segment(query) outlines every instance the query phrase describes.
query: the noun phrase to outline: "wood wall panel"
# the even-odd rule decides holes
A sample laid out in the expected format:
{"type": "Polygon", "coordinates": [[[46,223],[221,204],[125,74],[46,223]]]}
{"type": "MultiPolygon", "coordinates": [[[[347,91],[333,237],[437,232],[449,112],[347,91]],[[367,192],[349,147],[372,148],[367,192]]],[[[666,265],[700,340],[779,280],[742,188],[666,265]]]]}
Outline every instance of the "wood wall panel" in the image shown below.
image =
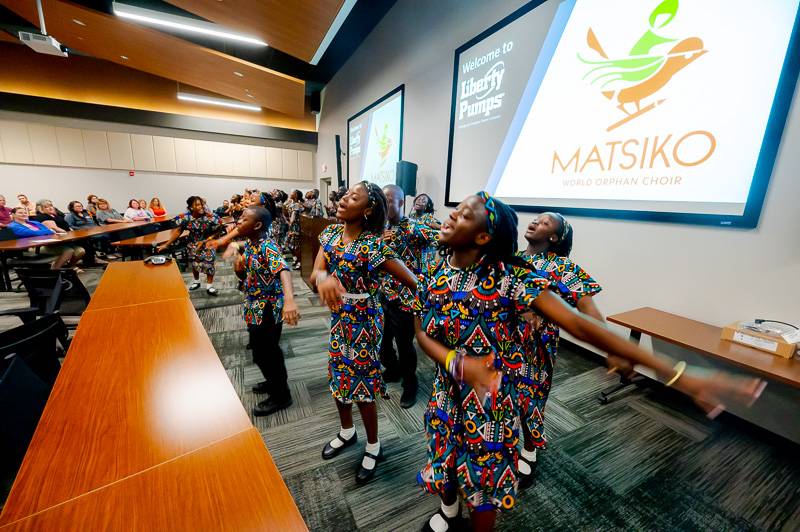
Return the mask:
{"type": "Polygon", "coordinates": [[[61,162],[62,166],[81,167],[86,167],[86,157],[82,132],[80,129],[73,128],[57,127],[56,132],[61,162]]]}
{"type": "Polygon", "coordinates": [[[111,168],[111,162],[106,131],[82,130],[86,161],[86,166],[92,168],[111,168]]]}
{"type": "Polygon", "coordinates": [[[266,147],[267,167],[267,177],[271,179],[282,179],[283,177],[282,150],[278,148],[266,147]]]}
{"type": "Polygon", "coordinates": [[[197,141],[190,139],[175,138],[174,141],[175,148],[176,168],[178,173],[197,173],[198,169],[197,164],[195,147],[197,141]]]}
{"type": "Polygon", "coordinates": [[[42,124],[28,124],[28,130],[33,157],[34,164],[41,165],[59,165],[61,164],[55,127],[42,124]]]}
{"type": "Polygon", "coordinates": [[[129,170],[134,168],[133,157],[131,143],[130,134],[126,133],[112,132],[108,132],[107,136],[111,161],[111,168],[118,169],[129,170]]]}
{"type": "Polygon", "coordinates": [[[7,121],[0,121],[0,141],[4,146],[4,151],[6,162],[10,163],[31,164],[34,162],[27,128],[25,123],[7,121]]]}
{"type": "Polygon", "coordinates": [[[145,171],[156,171],[155,156],[151,135],[147,135],[131,134],[131,142],[135,169],[145,171]]]}
{"type": "Polygon", "coordinates": [[[296,150],[281,149],[282,165],[282,170],[283,178],[295,180],[299,178],[298,169],[298,156],[296,150]]]}
{"type": "Polygon", "coordinates": [[[304,180],[313,180],[313,154],[309,151],[297,151],[298,161],[298,171],[299,179],[304,180]]]}
{"type": "Polygon", "coordinates": [[[174,143],[174,139],[171,137],[153,136],[153,140],[154,152],[157,171],[162,172],[174,173],[177,171],[176,160],[176,156],[174,143]]]}
{"type": "Polygon", "coordinates": [[[266,178],[267,176],[266,148],[261,146],[248,146],[249,168],[249,177],[266,178]]]}

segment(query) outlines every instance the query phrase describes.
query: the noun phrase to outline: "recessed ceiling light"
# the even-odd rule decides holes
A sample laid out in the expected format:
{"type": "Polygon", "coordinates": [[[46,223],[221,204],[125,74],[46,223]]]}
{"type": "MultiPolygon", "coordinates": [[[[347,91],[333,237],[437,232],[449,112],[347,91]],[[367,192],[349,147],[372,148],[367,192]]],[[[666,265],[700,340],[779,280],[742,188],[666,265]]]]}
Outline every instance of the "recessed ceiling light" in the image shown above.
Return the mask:
{"type": "Polygon", "coordinates": [[[86,26],[86,24],[80,20],[76,19],[72,19],[73,22],[78,25],[82,26],[86,26]]]}
{"type": "Polygon", "coordinates": [[[261,107],[254,105],[247,104],[232,100],[211,97],[187,93],[182,92],[178,92],[177,97],[180,100],[226,107],[251,111],[261,111],[261,107]]]}
{"type": "Polygon", "coordinates": [[[129,57],[125,55],[121,55],[120,58],[124,60],[128,60],[129,58],[129,57]]]}
{"type": "Polygon", "coordinates": [[[238,71],[234,71],[233,73],[237,76],[240,77],[244,77],[244,74],[238,71]]]}
{"type": "Polygon", "coordinates": [[[247,96],[251,98],[255,98],[254,97],[253,95],[248,93],[247,96]]]}
{"type": "Polygon", "coordinates": [[[122,18],[147,24],[171,28],[178,30],[202,34],[224,39],[237,41],[260,46],[269,46],[265,42],[254,37],[234,32],[218,25],[194,19],[177,16],[154,10],[141,8],[136,6],[113,2],[112,5],[114,14],[122,18]]]}

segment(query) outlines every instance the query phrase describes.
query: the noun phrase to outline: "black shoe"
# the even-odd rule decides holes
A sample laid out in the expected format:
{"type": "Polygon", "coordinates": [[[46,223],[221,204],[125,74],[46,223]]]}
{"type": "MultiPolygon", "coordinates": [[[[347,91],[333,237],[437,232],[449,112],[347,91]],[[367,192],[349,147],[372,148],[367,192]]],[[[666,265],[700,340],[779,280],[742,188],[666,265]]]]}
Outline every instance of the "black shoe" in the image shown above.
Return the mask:
{"type": "Polygon", "coordinates": [[[258,383],[251,388],[252,392],[258,394],[263,394],[268,393],[268,383],[265,381],[263,381],[258,383]]]}
{"type": "Polygon", "coordinates": [[[341,447],[335,448],[328,442],[324,447],[322,453],[322,458],[325,460],[331,459],[338,455],[342,450],[354,444],[357,440],[357,435],[355,432],[350,439],[346,440],[337,433],[336,438],[344,443],[341,447]]]}
{"type": "Polygon", "coordinates": [[[401,376],[398,370],[391,369],[387,369],[387,370],[383,372],[383,380],[387,383],[391,383],[400,382],[401,376]]]}
{"type": "MultiPolygon", "coordinates": [[[[466,522],[461,516],[461,510],[454,518],[448,518],[442,511],[440,507],[436,513],[448,524],[447,532],[458,532],[467,530],[466,522]]],[[[430,525],[430,517],[425,523],[421,530],[424,532],[435,532],[430,525]]]]}
{"type": "Polygon", "coordinates": [[[381,447],[377,456],[367,452],[363,454],[375,460],[375,466],[371,469],[364,468],[361,462],[359,463],[356,475],[356,484],[363,485],[373,478],[377,470],[378,463],[384,460],[383,447],[381,447]]]}
{"type": "Polygon", "coordinates": [[[400,402],[400,406],[405,409],[413,407],[416,402],[417,388],[416,382],[414,385],[408,385],[404,387],[401,397],[400,402]]]}
{"type": "Polygon", "coordinates": [[[219,292],[218,291],[215,287],[210,287],[206,289],[208,295],[217,296],[219,292]]]}
{"type": "Polygon", "coordinates": [[[283,399],[277,399],[270,397],[269,399],[259,402],[253,409],[253,416],[266,416],[286,408],[287,408],[294,403],[290,395],[283,399]]]}

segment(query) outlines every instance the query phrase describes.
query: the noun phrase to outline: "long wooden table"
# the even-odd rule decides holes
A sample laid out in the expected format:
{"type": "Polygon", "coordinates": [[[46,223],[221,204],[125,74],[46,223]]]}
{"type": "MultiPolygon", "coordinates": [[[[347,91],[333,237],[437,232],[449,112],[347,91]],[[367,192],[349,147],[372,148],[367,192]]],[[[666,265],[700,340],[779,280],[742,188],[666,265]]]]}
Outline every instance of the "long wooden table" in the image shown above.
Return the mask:
{"type": "Polygon", "coordinates": [[[169,220],[165,215],[149,221],[143,221],[115,223],[70,231],[63,233],[55,233],[51,235],[28,237],[14,240],[0,241],[0,291],[6,291],[11,290],[11,283],[7,265],[7,254],[16,251],[23,251],[30,248],[42,246],[47,247],[85,239],[94,236],[113,233],[132,228],[163,222],[169,220]]]}
{"type": "Polygon", "coordinates": [[[175,264],[152,266],[138,262],[110,264],[81,321],[0,518],[1,530],[107,530],[130,529],[182,530],[306,530],[306,526],[257,430],[253,427],[189,299],[183,280],[175,264]]]}

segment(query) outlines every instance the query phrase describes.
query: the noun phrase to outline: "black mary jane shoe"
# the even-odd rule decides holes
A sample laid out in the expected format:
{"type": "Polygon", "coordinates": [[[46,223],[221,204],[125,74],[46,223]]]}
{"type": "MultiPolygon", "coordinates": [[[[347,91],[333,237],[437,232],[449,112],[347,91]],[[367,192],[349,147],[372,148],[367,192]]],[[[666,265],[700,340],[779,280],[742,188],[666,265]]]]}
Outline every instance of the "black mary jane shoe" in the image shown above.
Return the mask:
{"type": "Polygon", "coordinates": [[[518,490],[525,489],[533,484],[538,462],[538,460],[533,462],[526,459],[520,454],[519,457],[519,461],[527,464],[531,468],[531,473],[527,475],[521,473],[517,476],[519,476],[519,481],[518,490]]]}
{"type": "Polygon", "coordinates": [[[337,432],[336,438],[344,444],[337,448],[333,447],[328,441],[324,447],[322,453],[322,457],[325,461],[333,458],[338,455],[341,451],[350,446],[354,444],[357,440],[357,435],[355,432],[350,439],[346,440],[337,432]]]}
{"type": "Polygon", "coordinates": [[[262,381],[251,387],[252,392],[256,394],[267,394],[269,390],[269,387],[267,381],[262,381]]]}
{"type": "MultiPolygon", "coordinates": [[[[442,511],[440,507],[434,515],[438,514],[448,524],[447,532],[459,532],[467,530],[467,524],[464,518],[462,518],[460,508],[458,514],[452,518],[447,517],[442,511]]],[[[430,517],[421,529],[422,532],[435,532],[433,528],[430,525],[430,517]]]]}
{"type": "Polygon", "coordinates": [[[366,484],[370,480],[373,478],[377,470],[378,463],[384,460],[383,448],[381,447],[377,456],[365,451],[364,455],[371,458],[375,461],[375,465],[371,470],[363,467],[363,460],[359,463],[356,474],[356,483],[360,485],[366,484]]]}

